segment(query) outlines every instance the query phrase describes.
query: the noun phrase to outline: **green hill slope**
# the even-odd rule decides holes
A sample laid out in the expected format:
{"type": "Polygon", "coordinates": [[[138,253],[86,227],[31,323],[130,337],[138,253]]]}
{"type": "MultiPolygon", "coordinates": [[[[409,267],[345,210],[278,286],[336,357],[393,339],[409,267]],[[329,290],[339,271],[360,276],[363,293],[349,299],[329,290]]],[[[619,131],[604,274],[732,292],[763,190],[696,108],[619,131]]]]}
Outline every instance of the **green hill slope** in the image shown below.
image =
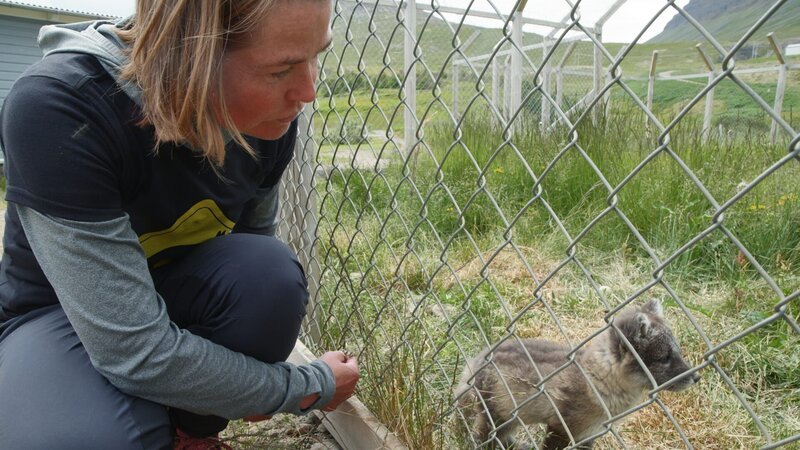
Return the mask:
{"type": "MultiPolygon", "coordinates": [[[[685,11],[693,17],[720,42],[731,43],[738,41],[776,2],[772,0],[691,0],[689,4],[685,7],[685,11]]],[[[754,38],[763,40],[766,34],[773,31],[781,39],[800,38],[800,0],[787,0],[757,32],[754,38]]],[[[663,32],[648,41],[650,43],[686,41],[699,41],[703,39],[699,31],[693,26],[681,15],[676,15],[666,26],[663,32]]]]}
{"type": "MultiPolygon", "coordinates": [[[[355,68],[359,59],[369,68],[373,69],[389,66],[396,70],[402,69],[404,39],[406,31],[398,21],[398,16],[402,16],[402,11],[387,2],[386,6],[359,5],[348,2],[341,2],[342,7],[336,13],[333,23],[333,47],[344,50],[339,56],[348,71],[355,68]]],[[[472,57],[491,53],[495,45],[503,40],[502,23],[496,22],[497,28],[487,28],[465,24],[460,27],[457,22],[446,22],[439,14],[419,11],[417,17],[417,35],[420,43],[416,53],[432,72],[440,71],[446,61],[453,58],[472,57]],[[461,43],[457,51],[454,42],[456,36],[461,43]]],[[[523,40],[525,46],[541,42],[542,37],[533,33],[525,33],[523,40]]],[[[503,50],[510,49],[511,45],[507,43],[502,46],[503,50]]],[[[454,16],[447,19],[454,20],[454,16]]]]}

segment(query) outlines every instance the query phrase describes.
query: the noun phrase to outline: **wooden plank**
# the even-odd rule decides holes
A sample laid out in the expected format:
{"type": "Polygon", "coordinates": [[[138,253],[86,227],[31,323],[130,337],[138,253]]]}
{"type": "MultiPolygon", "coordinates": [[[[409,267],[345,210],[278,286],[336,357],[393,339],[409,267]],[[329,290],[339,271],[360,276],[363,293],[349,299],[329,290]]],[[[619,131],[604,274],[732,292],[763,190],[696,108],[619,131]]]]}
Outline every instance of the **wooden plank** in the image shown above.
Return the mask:
{"type": "Polygon", "coordinates": [[[0,53],[6,54],[23,55],[36,55],[41,56],[42,54],[37,44],[35,39],[27,40],[20,40],[16,43],[9,41],[13,40],[11,39],[0,36],[0,53]]]}
{"type": "MultiPolygon", "coordinates": [[[[647,93],[646,104],[647,109],[652,112],[653,111],[653,107],[654,87],[657,73],[656,71],[658,55],[659,54],[658,49],[652,52],[650,68],[649,72],[647,93]]],[[[645,127],[648,132],[650,131],[650,126],[651,126],[649,117],[645,114],[645,127]]]]}
{"type": "MultiPolygon", "coordinates": [[[[787,66],[783,65],[780,67],[776,91],[774,107],[775,114],[779,117],[781,117],[784,98],[788,77],[788,71],[787,66]]],[[[771,118],[770,142],[774,145],[777,140],[778,132],[778,122],[771,118]]]]}
{"type": "Polygon", "coordinates": [[[21,55],[5,53],[0,52],[0,71],[16,71],[20,72],[25,70],[30,65],[42,59],[42,53],[35,54],[21,55]]]}
{"type": "Polygon", "coordinates": [[[34,29],[37,34],[39,28],[44,25],[46,25],[50,22],[11,16],[0,16],[0,31],[12,33],[27,32],[34,29]]]}
{"type": "MultiPolygon", "coordinates": [[[[345,450],[374,450],[378,449],[395,450],[404,450],[408,448],[377,419],[357,397],[353,396],[341,404],[335,411],[325,413],[318,411],[314,411],[334,438],[345,450]]],[[[296,364],[304,364],[312,361],[316,358],[299,340],[287,361],[296,364]]]]}

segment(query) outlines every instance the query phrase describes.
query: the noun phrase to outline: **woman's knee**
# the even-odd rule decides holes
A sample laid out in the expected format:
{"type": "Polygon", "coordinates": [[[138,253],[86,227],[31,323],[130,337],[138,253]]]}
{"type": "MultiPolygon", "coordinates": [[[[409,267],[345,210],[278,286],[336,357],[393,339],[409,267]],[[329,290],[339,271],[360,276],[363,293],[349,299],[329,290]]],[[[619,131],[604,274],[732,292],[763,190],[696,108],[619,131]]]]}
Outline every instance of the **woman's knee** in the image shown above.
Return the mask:
{"type": "Polygon", "coordinates": [[[227,294],[237,297],[237,310],[231,311],[234,315],[243,318],[253,316],[262,320],[266,318],[273,320],[303,320],[308,299],[307,283],[303,269],[294,252],[280,240],[263,236],[240,234],[235,234],[228,237],[231,242],[227,262],[220,275],[225,279],[221,283],[227,294]]]}
{"type": "Polygon", "coordinates": [[[224,346],[268,362],[284,360],[292,349],[299,333],[301,323],[305,316],[308,296],[305,274],[294,252],[276,238],[257,235],[233,234],[217,238],[203,245],[176,266],[156,273],[157,287],[167,303],[171,318],[180,326],[224,346]]]}
{"type": "Polygon", "coordinates": [[[308,298],[306,279],[302,267],[294,253],[284,244],[276,239],[258,240],[245,239],[241,241],[253,245],[247,255],[241,258],[240,267],[231,267],[228,273],[233,284],[232,296],[237,297],[230,313],[232,320],[230,327],[241,351],[264,361],[273,362],[285,360],[293,348],[299,334],[302,322],[305,317],[308,298]]]}

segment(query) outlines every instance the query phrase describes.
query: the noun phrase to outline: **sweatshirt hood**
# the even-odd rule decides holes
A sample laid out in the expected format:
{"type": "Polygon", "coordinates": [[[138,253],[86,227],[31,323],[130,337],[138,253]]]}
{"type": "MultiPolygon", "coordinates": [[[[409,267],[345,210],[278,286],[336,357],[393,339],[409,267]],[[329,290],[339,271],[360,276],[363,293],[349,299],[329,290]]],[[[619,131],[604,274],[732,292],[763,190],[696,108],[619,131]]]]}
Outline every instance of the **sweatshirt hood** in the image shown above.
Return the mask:
{"type": "Polygon", "coordinates": [[[118,21],[102,20],[43,26],[40,31],[38,38],[39,46],[45,56],[55,53],[81,53],[94,56],[128,96],[135,102],[141,106],[141,91],[133,82],[120,80],[121,69],[128,63],[128,57],[125,51],[126,45],[118,36],[117,31],[127,26],[132,18],[130,17],[118,21]]]}
{"type": "MultiPolygon", "coordinates": [[[[119,38],[118,31],[128,26],[133,21],[133,16],[116,21],[102,20],[44,26],[40,29],[38,40],[39,46],[45,56],[55,53],[81,53],[94,56],[122,89],[138,106],[142,106],[140,87],[128,80],[121,80],[120,75],[121,70],[129,61],[126,51],[127,45],[119,38]]],[[[227,144],[232,140],[231,133],[226,130],[222,130],[224,140],[227,144]]]]}

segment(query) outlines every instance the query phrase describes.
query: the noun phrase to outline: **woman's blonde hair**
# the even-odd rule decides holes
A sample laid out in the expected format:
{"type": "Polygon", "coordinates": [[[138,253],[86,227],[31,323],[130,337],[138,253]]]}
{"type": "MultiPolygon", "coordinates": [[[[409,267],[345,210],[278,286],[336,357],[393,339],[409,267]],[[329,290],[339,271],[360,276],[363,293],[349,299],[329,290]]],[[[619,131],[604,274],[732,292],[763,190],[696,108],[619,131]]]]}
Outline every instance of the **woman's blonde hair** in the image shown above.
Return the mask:
{"type": "Polygon", "coordinates": [[[221,64],[226,49],[245,44],[250,31],[264,20],[270,8],[277,0],[137,0],[136,14],[131,25],[120,32],[120,36],[129,46],[129,62],[122,70],[122,78],[140,87],[143,113],[142,124],[154,126],[157,144],[164,142],[178,142],[196,149],[216,167],[221,167],[225,158],[225,132],[250,154],[254,151],[236,128],[226,107],[222,89],[221,64]]]}

